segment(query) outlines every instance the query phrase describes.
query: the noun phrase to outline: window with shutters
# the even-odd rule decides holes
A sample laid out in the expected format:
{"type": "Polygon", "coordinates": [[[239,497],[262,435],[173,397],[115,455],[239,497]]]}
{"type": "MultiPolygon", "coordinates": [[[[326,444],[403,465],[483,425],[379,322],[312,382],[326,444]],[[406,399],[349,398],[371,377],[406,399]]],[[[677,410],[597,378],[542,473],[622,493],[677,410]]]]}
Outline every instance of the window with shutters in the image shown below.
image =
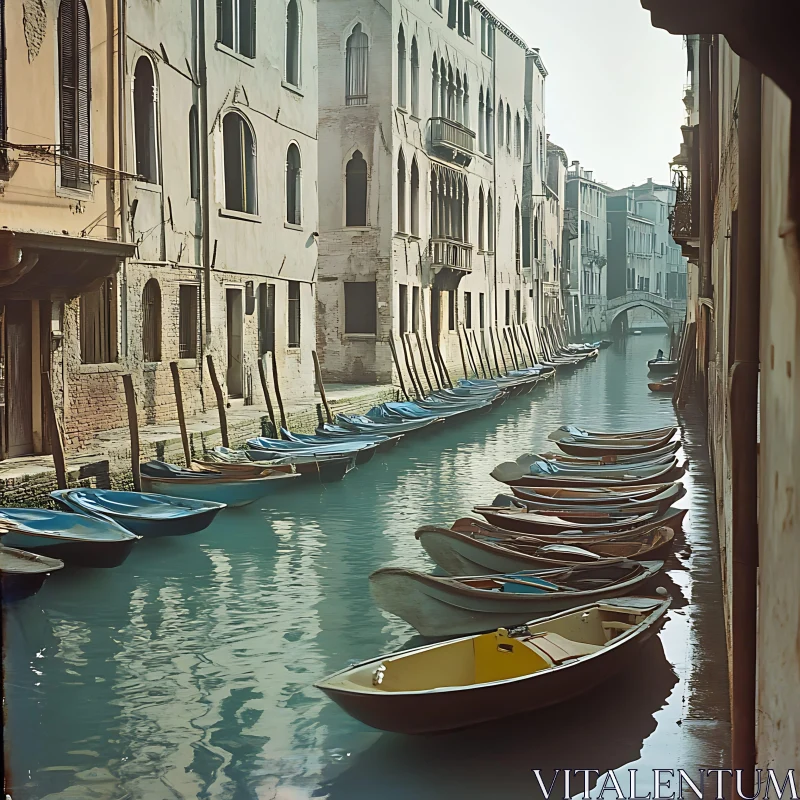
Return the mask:
{"type": "Polygon", "coordinates": [[[300,283],[296,281],[289,281],[288,284],[288,339],[287,343],[289,348],[300,347],[301,335],[301,306],[300,283]]]}
{"type": "Polygon", "coordinates": [[[85,0],[62,0],[59,7],[58,22],[59,68],[60,154],[60,186],[85,190],[91,190],[90,147],[91,66],[90,61],[91,50],[89,18],[85,0]]]}
{"type": "Polygon", "coordinates": [[[80,339],[81,361],[85,364],[111,363],[116,360],[116,282],[114,278],[105,278],[98,289],[81,294],[79,303],[80,313],[80,339]]]}
{"type": "Polygon", "coordinates": [[[367,225],[367,164],[360,151],[356,150],[347,164],[345,174],[345,202],[346,208],[345,221],[346,226],[362,227],[367,225]]]}
{"type": "Polygon", "coordinates": [[[411,170],[410,189],[410,207],[411,223],[410,227],[412,236],[420,237],[420,223],[419,192],[420,182],[418,164],[415,156],[412,162],[411,170]]]}
{"type": "Polygon", "coordinates": [[[298,0],[289,0],[286,9],[285,69],[285,79],[288,84],[299,87],[301,79],[301,18],[298,0]]]}
{"type": "Polygon", "coordinates": [[[262,283],[259,287],[258,296],[259,355],[275,351],[275,284],[262,283]]]}
{"type": "Polygon", "coordinates": [[[255,0],[217,0],[217,41],[237,53],[249,58],[255,58],[255,23],[256,13],[255,0]]]}
{"type": "Polygon", "coordinates": [[[200,288],[197,284],[180,284],[179,289],[179,359],[196,359],[198,351],[199,314],[200,308],[199,296],[200,288]]]}
{"type": "Polygon", "coordinates": [[[256,168],[256,153],[253,133],[248,122],[238,112],[228,112],[222,120],[223,146],[223,162],[225,190],[225,207],[230,210],[253,214],[257,214],[256,168]]]}
{"type": "Polygon", "coordinates": [[[200,199],[200,176],[199,153],[199,135],[198,114],[197,107],[193,105],[190,110],[189,121],[189,160],[190,182],[190,196],[194,199],[200,199]]]}
{"type": "Polygon", "coordinates": [[[136,171],[139,178],[149,183],[158,183],[157,132],[157,91],[152,65],[148,57],[142,56],[137,61],[134,73],[133,92],[134,127],[136,171]]]}
{"type": "Polygon", "coordinates": [[[417,41],[416,37],[413,37],[411,47],[411,115],[419,117],[419,107],[419,55],[417,41]]]}
{"type": "Polygon", "coordinates": [[[301,211],[301,180],[302,176],[300,152],[296,144],[292,142],[287,150],[286,165],[286,222],[295,225],[301,225],[302,216],[301,211]]]}
{"type": "Polygon", "coordinates": [[[354,27],[346,43],[346,88],[345,101],[347,106],[366,105],[368,98],[367,86],[369,45],[367,34],[363,32],[361,23],[357,23],[354,27]]]}
{"type": "Polygon", "coordinates": [[[376,282],[344,282],[345,316],[345,334],[352,334],[373,335],[377,334],[377,299],[376,282]]]}
{"type": "Polygon", "coordinates": [[[161,362],[161,354],[162,317],[161,310],[161,291],[157,280],[153,278],[146,282],[142,296],[142,310],[143,314],[142,321],[143,359],[146,362],[161,362]]]}

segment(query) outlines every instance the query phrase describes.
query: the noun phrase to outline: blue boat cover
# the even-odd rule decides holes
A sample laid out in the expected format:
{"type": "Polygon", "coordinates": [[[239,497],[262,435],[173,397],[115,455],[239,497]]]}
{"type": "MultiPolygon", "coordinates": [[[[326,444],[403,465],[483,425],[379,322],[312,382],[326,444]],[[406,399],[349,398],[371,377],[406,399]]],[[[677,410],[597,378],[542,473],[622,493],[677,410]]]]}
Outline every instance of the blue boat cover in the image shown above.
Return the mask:
{"type": "Polygon", "coordinates": [[[78,510],[85,510],[93,514],[109,514],[122,517],[157,519],[174,519],[194,515],[212,510],[224,508],[224,504],[220,503],[149,493],[130,492],[91,488],[52,492],[53,496],[66,502],[78,510]]]}
{"type": "Polygon", "coordinates": [[[0,512],[0,521],[4,521],[29,533],[40,534],[72,541],[112,542],[139,538],[111,520],[54,510],[29,508],[2,508],[0,512]]]}

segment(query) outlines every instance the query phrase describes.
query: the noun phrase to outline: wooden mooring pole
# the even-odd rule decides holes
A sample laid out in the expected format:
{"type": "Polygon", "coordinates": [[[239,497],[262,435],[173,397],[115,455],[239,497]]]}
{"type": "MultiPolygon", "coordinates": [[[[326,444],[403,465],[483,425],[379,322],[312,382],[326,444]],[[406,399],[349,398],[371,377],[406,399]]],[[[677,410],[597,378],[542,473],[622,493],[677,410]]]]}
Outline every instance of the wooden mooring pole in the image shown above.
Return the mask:
{"type": "Polygon", "coordinates": [[[397,370],[401,391],[406,400],[409,401],[410,397],[406,388],[399,359],[397,352],[393,334],[390,333],[389,340],[390,349],[397,370]]]}
{"type": "Polygon", "coordinates": [[[56,474],[57,484],[59,489],[68,489],[65,456],[65,449],[63,432],[55,407],[55,400],[49,372],[43,373],[46,380],[48,390],[47,395],[47,406],[53,433],[51,445],[52,446],[54,467],[56,474]]]}
{"type": "Polygon", "coordinates": [[[281,430],[278,438],[284,438],[283,429],[288,429],[279,383],[277,361],[273,352],[271,358],[273,378],[273,382],[280,414],[281,430]]]}
{"type": "Polygon", "coordinates": [[[206,358],[209,375],[216,398],[220,425],[220,429],[222,445],[228,449],[229,443],[227,419],[225,403],[221,386],[217,376],[213,359],[212,354],[207,354],[206,358]]]}
{"type": "Polygon", "coordinates": [[[131,466],[134,489],[139,493],[141,490],[140,455],[140,445],[138,423],[138,414],[136,397],[131,374],[123,374],[122,379],[125,393],[131,448],[131,466]]]}
{"type": "Polygon", "coordinates": [[[178,420],[181,436],[186,466],[190,468],[192,461],[191,450],[186,425],[181,385],[179,367],[177,361],[171,361],[170,368],[172,374],[178,420]]]}
{"type": "Polygon", "coordinates": [[[312,351],[312,356],[316,380],[326,415],[327,421],[329,424],[333,424],[333,416],[327,400],[324,384],[322,377],[321,368],[316,351],[312,351]]]}
{"type": "Polygon", "coordinates": [[[280,439],[274,411],[270,395],[266,370],[264,363],[269,354],[265,353],[258,358],[258,369],[263,392],[269,415],[272,428],[272,436],[280,439]]]}

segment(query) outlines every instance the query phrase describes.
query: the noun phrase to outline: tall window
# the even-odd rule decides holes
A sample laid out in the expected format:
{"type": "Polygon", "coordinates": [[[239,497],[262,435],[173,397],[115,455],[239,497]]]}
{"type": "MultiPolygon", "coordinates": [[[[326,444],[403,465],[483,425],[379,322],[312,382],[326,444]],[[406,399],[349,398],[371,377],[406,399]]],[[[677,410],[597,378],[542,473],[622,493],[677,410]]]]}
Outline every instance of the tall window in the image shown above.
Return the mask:
{"type": "Polygon", "coordinates": [[[397,43],[397,102],[400,107],[406,108],[406,72],[407,68],[406,61],[406,44],[404,31],[402,23],[399,28],[397,43]]]}
{"type": "Polygon", "coordinates": [[[525,163],[531,163],[531,152],[530,129],[530,124],[528,119],[526,118],[524,122],[524,153],[525,163]]]}
{"type": "Polygon", "coordinates": [[[90,31],[88,11],[84,0],[62,0],[58,14],[60,138],[61,154],[67,157],[60,164],[61,186],[87,190],[91,188],[91,172],[88,164],[90,159],[91,53],[90,31]]]}
{"type": "Polygon", "coordinates": [[[511,139],[512,135],[511,120],[511,116],[510,105],[506,105],[506,119],[505,126],[506,146],[507,150],[510,154],[511,150],[511,139]]]}
{"type": "Polygon", "coordinates": [[[505,325],[508,326],[510,325],[511,316],[510,299],[510,290],[506,288],[504,297],[505,301],[504,308],[504,313],[505,325]]]}
{"type": "Polygon", "coordinates": [[[447,292],[448,296],[448,331],[456,331],[456,290],[451,290],[447,292]]]}
{"type": "Polygon", "coordinates": [[[432,66],[432,87],[431,91],[432,99],[432,114],[433,118],[444,115],[440,107],[440,83],[438,62],[436,54],[434,54],[432,66]]]}
{"type": "Polygon", "coordinates": [[[461,121],[466,127],[470,128],[470,117],[469,94],[468,82],[466,72],[463,78],[462,112],[461,115],[461,121]]]}
{"type": "Polygon", "coordinates": [[[479,327],[484,330],[485,327],[485,297],[484,293],[479,293],[478,312],[479,310],[479,327]]]}
{"type": "Polygon", "coordinates": [[[255,58],[255,0],[217,0],[217,40],[234,51],[249,58],[255,58]]]}
{"type": "Polygon", "coordinates": [[[494,149],[494,116],[490,91],[487,88],[486,97],[486,124],[485,147],[485,153],[490,156],[493,155],[494,149]]]}
{"type": "Polygon", "coordinates": [[[299,149],[296,144],[292,143],[287,150],[286,165],[286,219],[289,224],[301,225],[301,203],[302,199],[301,184],[301,162],[299,149]]]}
{"type": "Polygon", "coordinates": [[[419,171],[416,158],[413,158],[411,169],[410,192],[411,234],[414,236],[420,236],[419,213],[419,171]]]}
{"type": "Polygon", "coordinates": [[[490,252],[494,251],[494,206],[491,191],[489,191],[487,197],[487,245],[490,252]]]}
{"type": "Polygon", "coordinates": [[[253,214],[257,213],[256,170],[256,157],[254,137],[250,126],[240,114],[232,111],[225,115],[222,122],[223,140],[223,154],[225,186],[225,207],[230,210],[253,214]]]}
{"type": "Polygon", "coordinates": [[[515,262],[517,270],[519,271],[521,266],[521,225],[519,204],[516,204],[515,209],[514,223],[515,227],[514,232],[515,256],[515,262]]]}
{"type": "Polygon", "coordinates": [[[521,119],[518,111],[515,118],[515,156],[520,159],[522,155],[521,144],[521,119]]]}
{"type": "Polygon", "coordinates": [[[418,286],[414,286],[412,289],[411,326],[412,333],[418,331],[419,327],[420,297],[420,290],[418,286]]]}
{"type": "Polygon", "coordinates": [[[288,347],[300,347],[301,333],[301,318],[300,283],[296,281],[288,281],[288,347]]]}
{"type": "Polygon", "coordinates": [[[461,240],[464,242],[470,242],[469,221],[469,192],[467,179],[465,175],[462,190],[462,210],[463,214],[462,233],[461,240]]]}
{"type": "Polygon", "coordinates": [[[262,283],[259,287],[258,296],[259,355],[269,352],[275,353],[275,284],[262,283]]]}
{"type": "Polygon", "coordinates": [[[357,22],[346,42],[346,91],[345,98],[347,106],[366,105],[368,96],[367,86],[369,43],[367,35],[363,32],[361,24],[357,22]]]}
{"type": "Polygon", "coordinates": [[[504,105],[502,99],[499,101],[498,112],[498,125],[497,140],[498,146],[502,148],[504,144],[504,105]]]}
{"type": "Polygon", "coordinates": [[[199,136],[198,113],[197,108],[194,104],[190,110],[189,121],[189,154],[190,196],[195,199],[200,199],[200,176],[199,153],[199,136]]]}
{"type": "Polygon", "coordinates": [[[148,362],[161,362],[161,337],[162,333],[161,292],[157,279],[151,278],[145,284],[142,297],[142,309],[143,313],[142,326],[143,348],[143,361],[148,362]]]}
{"type": "Polygon", "coordinates": [[[401,232],[406,232],[406,167],[404,155],[402,149],[398,155],[397,168],[397,230],[401,232]]]}
{"type": "Polygon", "coordinates": [[[411,47],[411,113],[415,116],[419,116],[419,58],[418,47],[416,37],[413,37],[411,47]]]}
{"type": "Polygon", "coordinates": [[[179,359],[196,359],[198,350],[199,312],[199,286],[195,284],[181,284],[179,290],[179,359]]]}
{"type": "Polygon", "coordinates": [[[466,328],[472,328],[472,297],[471,292],[464,292],[464,306],[465,324],[466,328]]]}
{"type": "Polygon", "coordinates": [[[373,335],[377,334],[377,301],[376,282],[344,282],[345,304],[345,334],[362,334],[373,335]]]}
{"type": "Polygon", "coordinates": [[[483,88],[481,85],[479,92],[478,103],[478,152],[485,153],[485,110],[483,88]]]}
{"type": "Polygon", "coordinates": [[[516,309],[516,321],[519,326],[522,321],[522,310],[521,293],[520,289],[515,291],[516,309]]]}
{"type": "Polygon", "coordinates": [[[300,55],[301,43],[301,26],[299,6],[297,0],[289,0],[286,11],[285,76],[286,82],[294,86],[299,86],[301,78],[301,59],[300,55]]]}
{"type": "Polygon", "coordinates": [[[82,363],[109,363],[116,360],[116,281],[112,278],[106,278],[98,289],[80,295],[80,346],[82,363]]]}
{"type": "Polygon", "coordinates": [[[347,165],[345,179],[346,209],[346,226],[367,226],[367,165],[360,151],[356,150],[347,165]]]}
{"type": "Polygon", "coordinates": [[[482,185],[479,190],[478,207],[478,250],[481,251],[485,250],[485,199],[482,185]]]}
{"type": "Polygon", "coordinates": [[[405,284],[399,284],[399,333],[405,333],[408,329],[408,286],[405,284]]]}

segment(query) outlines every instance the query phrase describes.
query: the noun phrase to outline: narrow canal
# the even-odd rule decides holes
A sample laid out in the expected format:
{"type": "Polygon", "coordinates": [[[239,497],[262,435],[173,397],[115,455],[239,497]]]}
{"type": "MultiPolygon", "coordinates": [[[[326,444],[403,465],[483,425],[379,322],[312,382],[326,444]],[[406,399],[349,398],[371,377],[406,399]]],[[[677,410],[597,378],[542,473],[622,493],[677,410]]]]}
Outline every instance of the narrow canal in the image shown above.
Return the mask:
{"type": "MultiPolygon", "coordinates": [[[[383,565],[431,566],[412,534],[421,523],[449,523],[503,490],[488,474],[496,463],[548,447],[547,434],[563,422],[580,422],[597,429],[639,429],[671,424],[676,419],[670,399],[647,391],[645,362],[666,340],[648,333],[602,352],[597,362],[527,397],[511,400],[493,414],[406,441],[335,485],[291,488],[270,503],[222,513],[210,529],[194,536],[141,542],[124,565],[114,570],[68,570],[54,575],[39,594],[5,614],[6,758],[14,800],[223,798],[233,800],[300,799],[542,797],[531,769],[609,769],[717,766],[725,763],[727,684],[714,538],[712,485],[697,424],[688,423],[687,450],[691,462],[685,541],[679,542],[661,582],[676,597],[665,628],[630,669],[594,694],[557,708],[453,734],[421,738],[382,734],[355,722],[311,686],[315,680],[349,662],[418,642],[408,625],[379,611],[372,602],[366,576],[383,565]]],[[[570,793],[580,794],[582,781],[576,780],[570,793]]]]}

